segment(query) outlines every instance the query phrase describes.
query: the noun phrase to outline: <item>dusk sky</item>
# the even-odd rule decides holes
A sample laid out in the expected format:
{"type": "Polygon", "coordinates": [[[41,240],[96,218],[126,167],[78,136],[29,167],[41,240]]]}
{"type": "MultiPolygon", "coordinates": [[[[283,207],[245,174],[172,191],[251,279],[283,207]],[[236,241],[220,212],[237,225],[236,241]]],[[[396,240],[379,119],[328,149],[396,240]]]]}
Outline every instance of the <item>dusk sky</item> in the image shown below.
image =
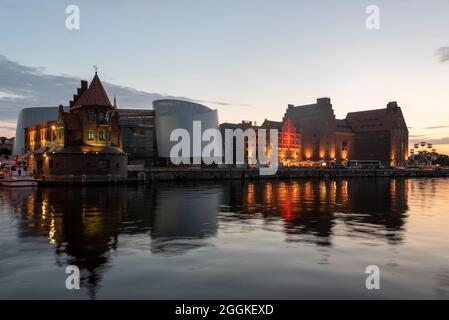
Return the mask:
{"type": "MultiPolygon", "coordinates": [[[[408,0],[386,1],[298,1],[239,0],[217,1],[207,0],[175,1],[78,1],[34,1],[0,0],[0,135],[13,136],[16,114],[21,107],[67,104],[70,95],[57,96],[54,102],[36,97],[24,74],[48,80],[48,86],[42,85],[39,97],[58,91],[58,79],[92,79],[94,64],[98,65],[101,80],[118,86],[106,87],[110,96],[117,94],[119,107],[133,107],[133,87],[138,95],[184,97],[218,109],[221,122],[251,120],[261,123],[264,119],[281,120],[288,104],[302,105],[315,102],[318,97],[331,97],[337,118],[344,118],[347,112],[386,107],[388,101],[398,101],[410,129],[410,140],[434,142],[439,152],[449,153],[449,0],[418,1],[408,0]],[[80,30],[68,30],[65,25],[67,5],[77,5],[80,9],[80,30]],[[380,9],[380,30],[370,30],[365,27],[367,5],[377,5],[380,9]],[[13,79],[26,79],[19,83],[13,79]]],[[[74,93],[77,86],[64,89],[74,93]]],[[[140,99],[138,107],[145,107],[140,99]]],[[[146,106],[151,109],[151,99],[146,106]]]]}

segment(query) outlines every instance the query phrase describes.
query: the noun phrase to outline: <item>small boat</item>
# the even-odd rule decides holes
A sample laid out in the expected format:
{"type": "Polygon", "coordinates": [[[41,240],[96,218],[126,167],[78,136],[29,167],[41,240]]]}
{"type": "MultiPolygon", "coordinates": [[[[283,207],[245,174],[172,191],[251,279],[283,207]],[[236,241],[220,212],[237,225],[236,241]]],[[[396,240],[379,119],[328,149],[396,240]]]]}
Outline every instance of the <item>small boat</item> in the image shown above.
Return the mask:
{"type": "Polygon", "coordinates": [[[16,158],[17,159],[8,166],[3,169],[3,178],[0,182],[1,185],[9,187],[30,187],[37,186],[37,182],[33,176],[28,173],[28,169],[25,161],[20,161],[17,156],[16,158]]]}

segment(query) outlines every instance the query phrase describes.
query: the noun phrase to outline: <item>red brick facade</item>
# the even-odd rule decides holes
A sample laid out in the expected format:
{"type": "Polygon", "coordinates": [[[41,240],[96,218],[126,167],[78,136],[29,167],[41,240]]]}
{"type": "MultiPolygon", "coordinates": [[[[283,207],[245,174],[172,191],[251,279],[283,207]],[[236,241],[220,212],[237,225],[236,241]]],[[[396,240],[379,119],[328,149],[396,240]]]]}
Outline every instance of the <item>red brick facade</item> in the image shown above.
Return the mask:
{"type": "Polygon", "coordinates": [[[82,81],[77,93],[70,103],[70,111],[66,113],[60,105],[58,120],[40,124],[26,129],[26,151],[28,155],[28,162],[36,177],[48,180],[120,180],[127,177],[127,155],[122,151],[121,130],[118,121],[116,107],[111,104],[96,73],[88,89],[87,82],[82,81]]]}
{"type": "Polygon", "coordinates": [[[347,118],[340,120],[335,118],[330,98],[319,98],[316,104],[300,106],[289,105],[284,116],[283,122],[291,120],[301,135],[301,160],[322,161],[342,163],[348,160],[380,160],[384,166],[404,166],[408,157],[408,129],[400,107],[394,102],[389,102],[386,108],[366,111],[348,113],[347,118]]]}

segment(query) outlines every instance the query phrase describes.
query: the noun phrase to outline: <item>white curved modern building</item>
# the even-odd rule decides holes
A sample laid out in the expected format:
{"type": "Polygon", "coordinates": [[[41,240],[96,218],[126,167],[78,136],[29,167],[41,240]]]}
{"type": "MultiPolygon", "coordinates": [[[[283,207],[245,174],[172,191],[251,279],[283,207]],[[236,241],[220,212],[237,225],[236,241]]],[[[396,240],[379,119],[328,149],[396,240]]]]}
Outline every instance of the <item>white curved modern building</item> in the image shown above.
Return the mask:
{"type": "Polygon", "coordinates": [[[58,116],[58,107],[33,107],[22,109],[19,113],[17,122],[15,138],[13,149],[13,155],[22,153],[25,145],[25,128],[33,126],[43,122],[57,120],[58,116]]]}
{"type": "MultiPolygon", "coordinates": [[[[219,127],[218,112],[200,104],[182,100],[167,99],[153,100],[153,105],[155,112],[155,123],[158,154],[160,158],[169,158],[171,148],[179,142],[170,140],[170,134],[176,129],[184,129],[188,131],[190,135],[190,155],[193,156],[193,137],[194,139],[193,124],[195,120],[201,122],[201,136],[206,129],[215,129],[219,132],[219,127]]],[[[222,150],[222,145],[220,141],[216,141],[215,150],[222,150]]],[[[201,150],[212,142],[201,142],[201,150]]]]}

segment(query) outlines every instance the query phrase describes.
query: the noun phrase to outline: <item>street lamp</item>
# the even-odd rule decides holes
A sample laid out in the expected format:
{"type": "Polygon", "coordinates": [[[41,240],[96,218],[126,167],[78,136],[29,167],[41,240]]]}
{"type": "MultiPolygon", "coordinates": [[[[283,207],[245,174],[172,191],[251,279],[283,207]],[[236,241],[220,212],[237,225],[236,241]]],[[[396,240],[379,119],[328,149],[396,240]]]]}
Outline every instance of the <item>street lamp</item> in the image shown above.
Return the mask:
{"type": "Polygon", "coordinates": [[[51,130],[51,144],[53,147],[53,138],[54,132],[56,129],[55,125],[52,125],[51,128],[52,132],[51,130]]]}

